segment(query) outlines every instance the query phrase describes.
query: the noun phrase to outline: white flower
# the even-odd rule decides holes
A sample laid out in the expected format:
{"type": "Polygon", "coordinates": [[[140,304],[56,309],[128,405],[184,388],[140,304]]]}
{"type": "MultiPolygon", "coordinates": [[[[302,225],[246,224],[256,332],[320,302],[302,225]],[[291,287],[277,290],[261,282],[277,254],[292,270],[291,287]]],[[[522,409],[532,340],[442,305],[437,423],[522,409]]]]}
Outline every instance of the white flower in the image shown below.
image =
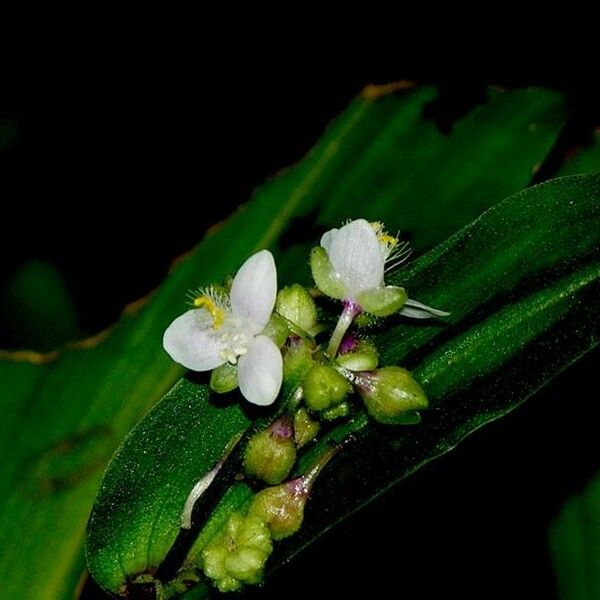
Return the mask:
{"type": "Polygon", "coordinates": [[[370,223],[363,219],[358,219],[350,222],[339,229],[333,229],[324,234],[321,239],[321,247],[314,248],[311,254],[311,265],[313,276],[318,287],[328,296],[345,301],[346,306],[353,309],[354,315],[363,310],[379,316],[387,316],[401,309],[407,298],[404,288],[385,285],[384,278],[387,263],[398,264],[409,255],[408,244],[400,244],[398,239],[387,234],[381,223],[370,223]]]}
{"type": "MultiPolygon", "coordinates": [[[[377,289],[385,287],[384,278],[386,262],[393,256],[398,257],[399,240],[385,232],[382,223],[370,223],[363,219],[359,219],[350,222],[339,229],[333,229],[325,233],[321,239],[321,245],[325,250],[333,268],[343,286],[345,299],[357,300],[359,295],[366,290],[377,289]]],[[[403,254],[407,254],[407,244],[401,244],[400,249],[403,254]]]]}
{"type": "Polygon", "coordinates": [[[258,405],[268,405],[274,402],[281,388],[283,364],[280,350],[270,338],[261,334],[270,318],[275,304],[277,289],[277,279],[275,263],[270,252],[264,249],[250,257],[238,271],[233,280],[229,297],[210,289],[193,300],[196,308],[188,311],[174,320],[165,332],[163,339],[164,348],[174,360],[186,368],[196,371],[206,371],[211,370],[227,362],[237,365],[238,384],[241,392],[247,400],[258,405]]]}
{"type": "Polygon", "coordinates": [[[381,222],[371,223],[363,219],[358,219],[348,223],[341,228],[328,231],[321,237],[321,247],[313,249],[311,264],[314,279],[318,287],[327,295],[355,306],[355,311],[364,310],[378,316],[387,316],[399,311],[403,314],[416,318],[435,316],[444,316],[448,314],[407,298],[404,288],[395,286],[386,286],[384,279],[386,272],[402,263],[411,254],[407,242],[401,243],[398,238],[387,234],[381,222]]]}

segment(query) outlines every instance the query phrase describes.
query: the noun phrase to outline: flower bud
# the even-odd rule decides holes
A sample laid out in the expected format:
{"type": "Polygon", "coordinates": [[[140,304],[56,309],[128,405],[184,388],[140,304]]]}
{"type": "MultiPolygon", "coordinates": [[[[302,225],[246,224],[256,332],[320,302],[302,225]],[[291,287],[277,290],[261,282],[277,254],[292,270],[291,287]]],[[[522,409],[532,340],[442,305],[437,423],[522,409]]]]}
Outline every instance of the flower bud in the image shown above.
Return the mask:
{"type": "Polygon", "coordinates": [[[339,449],[341,445],[330,449],[323,454],[306,474],[274,487],[266,488],[255,495],[249,507],[248,514],[256,517],[265,523],[269,529],[273,540],[279,540],[292,535],[298,531],[302,524],[304,513],[304,508],[311,489],[319,473],[339,449]]]}
{"type": "Polygon", "coordinates": [[[314,411],[320,411],[325,410],[342,402],[351,389],[349,384],[344,377],[333,368],[326,365],[315,365],[307,373],[303,381],[304,396],[307,406],[314,411]]]}
{"type": "Polygon", "coordinates": [[[226,393],[238,388],[237,373],[237,366],[227,362],[212,370],[210,381],[210,386],[211,390],[217,393],[226,393]]]}
{"type": "Polygon", "coordinates": [[[300,529],[303,520],[304,508],[308,495],[303,490],[299,480],[292,481],[275,487],[266,488],[255,495],[249,509],[249,514],[258,518],[266,523],[274,540],[279,540],[294,534],[300,529]]]}
{"type": "Polygon", "coordinates": [[[357,343],[353,344],[345,338],[342,342],[337,360],[339,365],[351,371],[372,371],[378,366],[378,354],[376,348],[372,345],[365,342],[359,341],[354,337],[357,343]]]}
{"type": "Polygon", "coordinates": [[[306,332],[312,332],[317,324],[317,311],[315,303],[308,291],[302,286],[298,284],[294,284],[279,291],[276,302],[275,311],[290,322],[306,332]]]}
{"type": "Polygon", "coordinates": [[[284,354],[284,383],[288,383],[290,388],[296,388],[314,363],[311,346],[304,340],[298,337],[291,337],[288,341],[284,354]]]}
{"type": "Polygon", "coordinates": [[[422,388],[407,370],[394,366],[389,366],[373,372],[362,373],[356,378],[355,385],[364,402],[368,412],[378,422],[388,424],[402,424],[408,422],[414,422],[414,414],[410,416],[414,411],[428,407],[428,400],[422,388]]]}
{"type": "Polygon", "coordinates": [[[290,417],[285,416],[278,419],[267,428],[253,435],[248,442],[244,458],[244,466],[246,474],[254,478],[259,479],[271,485],[279,483],[287,477],[296,459],[296,444],[294,438],[294,426],[290,417]]]}
{"type": "Polygon", "coordinates": [[[252,515],[244,516],[239,513],[233,513],[222,532],[214,537],[202,552],[202,565],[205,575],[214,581],[215,586],[222,592],[237,591],[241,589],[244,584],[256,584],[262,580],[264,565],[272,550],[271,535],[263,520],[252,515]]]}
{"type": "Polygon", "coordinates": [[[294,415],[294,424],[295,440],[298,448],[302,447],[315,438],[320,428],[320,424],[316,421],[312,419],[308,413],[304,408],[300,408],[294,415]]]}
{"type": "Polygon", "coordinates": [[[262,333],[273,340],[276,345],[280,348],[284,345],[290,333],[289,328],[284,318],[273,312],[262,333]]]}

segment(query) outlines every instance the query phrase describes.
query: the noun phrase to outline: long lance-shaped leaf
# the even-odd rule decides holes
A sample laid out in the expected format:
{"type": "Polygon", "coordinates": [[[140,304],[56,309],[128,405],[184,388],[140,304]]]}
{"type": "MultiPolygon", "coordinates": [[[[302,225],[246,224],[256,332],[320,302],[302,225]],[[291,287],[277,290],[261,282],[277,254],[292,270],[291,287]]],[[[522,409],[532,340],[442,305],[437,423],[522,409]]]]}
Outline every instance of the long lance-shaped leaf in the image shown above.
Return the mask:
{"type": "MultiPolygon", "coordinates": [[[[309,504],[304,526],[298,534],[278,545],[270,564],[272,568],[284,562],[328,528],[425,463],[453,448],[460,440],[483,425],[507,413],[598,342],[600,335],[600,313],[596,299],[600,289],[600,175],[556,179],[510,197],[411,266],[394,277],[418,298],[453,312],[447,323],[414,324],[399,317],[391,326],[375,336],[385,364],[403,364],[411,367],[430,397],[433,408],[425,413],[422,424],[411,427],[381,427],[361,415],[328,433],[329,439],[341,439],[351,432],[360,432],[359,440],[340,453],[323,472],[309,504]]],[[[118,592],[140,573],[154,573],[178,534],[180,511],[194,482],[214,464],[228,439],[250,423],[235,405],[218,409],[219,398],[212,398],[205,384],[185,379],[136,428],[111,463],[98,496],[88,532],[88,553],[91,572],[105,588],[118,592]]],[[[220,514],[239,508],[248,499],[248,488],[237,486],[219,507],[220,514]]],[[[197,566],[207,535],[202,536],[189,555],[185,566],[197,566]]],[[[301,460],[308,465],[326,442],[326,438],[301,460]]]]}
{"type": "MultiPolygon", "coordinates": [[[[181,370],[168,359],[161,347],[161,335],[171,319],[184,310],[186,291],[218,280],[238,267],[249,254],[263,247],[284,248],[312,237],[316,231],[293,219],[306,215],[322,224],[336,225],[350,212],[388,220],[391,229],[401,228],[413,235],[415,244],[423,249],[439,242],[492,204],[527,185],[534,167],[542,162],[563,124],[563,99],[555,92],[537,89],[500,92],[490,89],[489,100],[456,122],[450,134],[441,133],[424,114],[427,104],[437,96],[435,88],[394,85],[367,89],[339,116],[304,160],[258,189],[249,203],[224,224],[210,231],[188,259],[180,263],[145,306],[129,310],[111,332],[61,352],[42,356],[31,353],[0,353],[0,405],[4,414],[0,426],[0,443],[3,458],[0,469],[0,568],[3,598],[22,598],[25,590],[29,598],[71,598],[84,569],[83,544],[85,525],[99,480],[109,457],[131,427],[181,376],[181,370]],[[452,217],[437,219],[443,211],[452,217]]],[[[215,196],[187,206],[165,202],[165,227],[176,227],[180,218],[203,220],[203,203],[219,201],[215,196]]],[[[295,245],[280,256],[282,278],[306,265],[306,255],[295,245]]]]}

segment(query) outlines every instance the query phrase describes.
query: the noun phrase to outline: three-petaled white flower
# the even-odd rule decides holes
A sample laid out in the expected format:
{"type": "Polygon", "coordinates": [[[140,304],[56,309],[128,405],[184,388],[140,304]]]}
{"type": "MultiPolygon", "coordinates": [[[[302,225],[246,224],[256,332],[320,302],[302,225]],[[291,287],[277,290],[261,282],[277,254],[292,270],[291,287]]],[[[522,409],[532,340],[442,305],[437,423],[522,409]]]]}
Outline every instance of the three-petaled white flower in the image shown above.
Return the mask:
{"type": "Polygon", "coordinates": [[[193,300],[196,307],[176,318],[166,330],[163,339],[164,348],[174,360],[186,368],[196,371],[206,371],[214,369],[227,362],[237,365],[237,377],[240,391],[247,400],[258,405],[269,405],[275,401],[282,383],[283,365],[281,352],[273,341],[262,333],[272,314],[277,294],[277,276],[273,255],[264,249],[247,259],[233,279],[229,297],[210,289],[193,300]]]}
{"type": "Polygon", "coordinates": [[[315,248],[311,257],[312,272],[317,285],[326,295],[355,305],[357,311],[364,310],[378,316],[387,316],[396,312],[415,318],[422,318],[434,316],[445,316],[449,314],[435,309],[408,298],[403,287],[385,285],[385,273],[403,262],[411,254],[407,242],[401,243],[398,238],[387,234],[382,223],[370,223],[362,218],[348,223],[340,228],[328,231],[321,237],[321,247],[315,248]]]}

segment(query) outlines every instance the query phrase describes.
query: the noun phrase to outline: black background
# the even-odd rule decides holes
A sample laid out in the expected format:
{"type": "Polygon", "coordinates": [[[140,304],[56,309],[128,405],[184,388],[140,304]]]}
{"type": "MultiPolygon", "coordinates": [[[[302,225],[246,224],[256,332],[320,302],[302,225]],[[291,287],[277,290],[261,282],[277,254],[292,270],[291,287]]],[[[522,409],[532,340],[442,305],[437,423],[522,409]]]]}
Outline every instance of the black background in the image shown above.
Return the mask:
{"type": "MultiPolygon", "coordinates": [[[[445,109],[438,115],[442,128],[480,99],[485,81],[505,85],[548,85],[564,91],[578,120],[574,139],[589,125],[600,125],[600,97],[593,81],[556,68],[550,73],[444,73],[432,68],[333,61],[299,62],[283,66],[274,60],[239,62],[218,70],[190,61],[145,59],[135,54],[70,64],[58,61],[17,77],[0,98],[0,116],[17,118],[20,139],[0,160],[4,215],[1,240],[3,282],[25,259],[47,259],[59,267],[78,306],[82,332],[93,333],[115,320],[123,306],[159,284],[173,258],[196,243],[210,225],[229,214],[264,178],[301,158],[331,119],[367,84],[409,78],[441,85],[445,109]]],[[[600,453],[593,437],[598,409],[581,384],[588,382],[597,353],[557,379],[545,392],[509,417],[476,434],[454,452],[432,464],[324,538],[290,566],[279,571],[258,595],[294,597],[356,594],[357,586],[370,584],[371,593],[416,598],[554,598],[554,583],[546,540],[548,522],[568,495],[579,488],[600,463],[600,453]]],[[[1,332],[3,345],[19,346],[7,326],[1,332]]]]}

